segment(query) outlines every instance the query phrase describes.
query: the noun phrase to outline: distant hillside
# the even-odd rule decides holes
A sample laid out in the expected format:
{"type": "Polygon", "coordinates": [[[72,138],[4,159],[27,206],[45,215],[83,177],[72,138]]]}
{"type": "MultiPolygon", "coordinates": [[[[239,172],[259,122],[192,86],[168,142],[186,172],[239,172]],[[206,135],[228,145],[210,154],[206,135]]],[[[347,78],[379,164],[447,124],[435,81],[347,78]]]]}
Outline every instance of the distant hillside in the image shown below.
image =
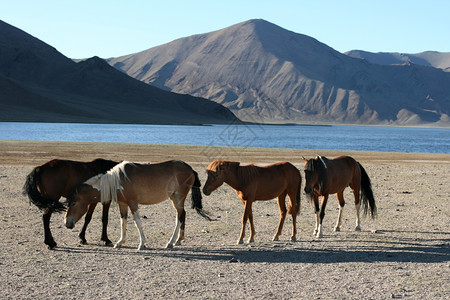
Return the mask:
{"type": "Polygon", "coordinates": [[[287,122],[417,125],[429,124],[450,126],[450,74],[439,69],[412,64],[400,66],[381,66],[347,56],[310,37],[289,31],[263,20],[250,20],[218,31],[181,38],[172,42],[137,53],[107,60],[111,65],[137,79],[166,90],[208,98],[226,106],[240,118],[247,121],[287,122]]]}
{"type": "Polygon", "coordinates": [[[45,43],[14,27],[0,21],[0,121],[31,121],[64,122],[165,123],[227,123],[237,119],[229,110],[218,104],[205,99],[169,92],[140,82],[113,68],[103,60],[97,57],[76,63],[45,43]]]}
{"type": "Polygon", "coordinates": [[[436,68],[442,69],[447,72],[450,72],[450,52],[445,52],[428,51],[415,54],[382,52],[376,53],[359,50],[352,50],[345,53],[347,55],[356,58],[365,59],[370,62],[376,64],[385,65],[389,65],[411,63],[419,65],[435,67],[436,68]]]}

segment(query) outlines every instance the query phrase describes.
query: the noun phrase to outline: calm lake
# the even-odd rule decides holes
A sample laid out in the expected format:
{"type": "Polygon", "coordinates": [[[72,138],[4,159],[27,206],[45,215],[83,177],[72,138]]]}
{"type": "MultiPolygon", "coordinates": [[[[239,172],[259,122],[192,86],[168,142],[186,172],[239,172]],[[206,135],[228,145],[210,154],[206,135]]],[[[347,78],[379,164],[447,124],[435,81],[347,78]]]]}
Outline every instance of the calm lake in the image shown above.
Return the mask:
{"type": "Polygon", "coordinates": [[[0,122],[0,140],[74,141],[113,142],[169,144],[254,147],[277,148],[343,150],[398,152],[450,153],[450,129],[424,128],[382,127],[360,126],[314,126],[292,125],[243,125],[239,124],[199,126],[177,125],[140,125],[118,124],[77,124],[55,123],[28,123],[0,122]]]}

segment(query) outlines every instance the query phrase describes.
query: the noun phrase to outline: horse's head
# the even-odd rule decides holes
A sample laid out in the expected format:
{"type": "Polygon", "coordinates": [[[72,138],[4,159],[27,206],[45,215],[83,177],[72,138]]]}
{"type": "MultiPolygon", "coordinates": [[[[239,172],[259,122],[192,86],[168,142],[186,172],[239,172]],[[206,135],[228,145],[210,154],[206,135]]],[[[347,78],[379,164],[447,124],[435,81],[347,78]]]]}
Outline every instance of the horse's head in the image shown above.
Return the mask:
{"type": "Polygon", "coordinates": [[[304,190],[306,194],[312,197],[314,194],[314,189],[321,191],[323,182],[324,172],[325,167],[323,162],[319,156],[313,159],[305,159],[303,156],[303,159],[306,163],[304,168],[305,176],[306,181],[304,190]]]}
{"type": "Polygon", "coordinates": [[[90,204],[95,203],[100,201],[100,193],[98,189],[89,184],[83,183],[73,189],[70,193],[67,198],[68,206],[65,217],[65,223],[66,227],[70,229],[74,227],[76,222],[87,212],[88,206],[90,204]]]}
{"type": "Polygon", "coordinates": [[[208,176],[205,184],[203,188],[203,193],[208,196],[209,195],[215,190],[223,184],[225,179],[225,173],[226,163],[225,161],[215,160],[209,164],[206,171],[208,176]]]}

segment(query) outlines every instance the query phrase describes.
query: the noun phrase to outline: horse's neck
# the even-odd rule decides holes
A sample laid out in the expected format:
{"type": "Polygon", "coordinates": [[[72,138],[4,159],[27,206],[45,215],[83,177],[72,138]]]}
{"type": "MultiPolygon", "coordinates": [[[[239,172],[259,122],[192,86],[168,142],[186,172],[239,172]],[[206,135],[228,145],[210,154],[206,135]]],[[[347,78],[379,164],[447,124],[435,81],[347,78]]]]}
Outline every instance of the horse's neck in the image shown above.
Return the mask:
{"type": "Polygon", "coordinates": [[[230,185],[234,189],[242,191],[256,175],[257,175],[258,171],[255,166],[252,165],[248,166],[240,166],[238,165],[236,166],[228,169],[228,170],[225,182],[230,185]]]}
{"type": "Polygon", "coordinates": [[[323,169],[322,168],[322,173],[319,179],[320,193],[323,194],[327,193],[328,186],[329,182],[328,177],[329,167],[329,165],[330,167],[328,159],[326,162],[327,163],[323,169]]]}
{"type": "Polygon", "coordinates": [[[240,168],[240,166],[236,166],[235,168],[234,166],[229,168],[228,168],[225,174],[224,182],[231,186],[233,189],[238,190],[241,188],[238,173],[238,168],[240,168]]]}

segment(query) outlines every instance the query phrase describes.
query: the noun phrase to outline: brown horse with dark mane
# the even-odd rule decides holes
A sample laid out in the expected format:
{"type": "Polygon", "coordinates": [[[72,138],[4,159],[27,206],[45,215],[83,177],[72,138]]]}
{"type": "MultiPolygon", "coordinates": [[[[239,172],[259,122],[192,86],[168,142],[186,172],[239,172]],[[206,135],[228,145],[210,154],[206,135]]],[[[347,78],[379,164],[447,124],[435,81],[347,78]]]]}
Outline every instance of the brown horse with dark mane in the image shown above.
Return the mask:
{"type": "Polygon", "coordinates": [[[351,157],[347,156],[343,156],[332,159],[328,159],[323,156],[318,156],[314,159],[308,159],[303,158],[306,164],[304,170],[305,172],[306,182],[304,191],[314,203],[316,216],[316,226],[313,234],[318,237],[322,237],[322,223],[329,194],[336,194],[340,207],[338,219],[334,230],[339,232],[342,224],[342,214],[345,203],[343,193],[345,188],[348,186],[352,189],[355,199],[356,215],[356,224],[355,231],[360,231],[360,205],[362,200],[364,207],[364,214],[367,215],[369,205],[372,218],[376,216],[376,205],[371,186],[371,181],[365,170],[360,163],[351,157]],[[322,195],[322,200],[320,210],[318,197],[322,195]]]}
{"type": "Polygon", "coordinates": [[[113,168],[105,174],[95,176],[76,187],[68,197],[69,206],[66,213],[65,223],[68,228],[73,228],[77,222],[86,211],[89,205],[100,202],[107,205],[113,201],[118,203],[121,217],[121,236],[115,247],[121,246],[126,240],[126,234],[128,207],[131,211],[140,236],[139,250],[145,248],[145,238],[138,209],[139,204],[149,205],[159,203],[170,198],[177,213],[176,224],[173,234],[166,247],[172,249],[174,242],[177,246],[184,240],[185,220],[186,213],[184,207],[186,197],[192,189],[192,207],[201,215],[207,219],[210,219],[204,212],[202,206],[202,198],[200,190],[200,183],[197,173],[187,164],[181,161],[170,161],[153,164],[141,164],[124,161],[113,168]]]}
{"type": "MultiPolygon", "coordinates": [[[[91,162],[82,162],[67,160],[54,159],[40,166],[34,168],[27,177],[23,189],[23,194],[28,196],[30,202],[43,211],[43,221],[45,238],[44,242],[51,250],[57,245],[50,231],[50,219],[53,212],[61,212],[66,210],[64,203],[59,202],[61,197],[67,197],[72,188],[97,174],[104,173],[116,165],[117,162],[101,159],[97,159],[91,162]]],[[[109,205],[104,205],[102,220],[103,226],[101,240],[108,244],[112,243],[107,236],[107,226],[109,205]]],[[[85,223],[79,237],[82,243],[86,243],[85,234],[86,229],[92,217],[93,212],[97,203],[91,205],[85,219],[85,223]]]]}
{"type": "Polygon", "coordinates": [[[287,162],[280,162],[264,167],[260,167],[253,165],[241,166],[239,162],[215,160],[207,168],[207,173],[208,177],[203,189],[204,195],[209,195],[225,182],[234,189],[244,204],[241,233],[237,243],[242,245],[245,234],[246,223],[248,219],[250,224],[250,236],[248,242],[250,243],[254,241],[255,231],[253,222],[252,205],[254,201],[262,200],[263,201],[278,198],[278,204],[280,212],[280,219],[277,231],[273,238],[274,242],[278,240],[281,234],[285,218],[287,213],[292,215],[293,224],[291,237],[291,241],[296,241],[296,218],[300,211],[300,200],[301,178],[299,170],[294,166],[287,162]],[[290,199],[287,211],[286,209],[285,200],[287,194],[290,199]]]}

